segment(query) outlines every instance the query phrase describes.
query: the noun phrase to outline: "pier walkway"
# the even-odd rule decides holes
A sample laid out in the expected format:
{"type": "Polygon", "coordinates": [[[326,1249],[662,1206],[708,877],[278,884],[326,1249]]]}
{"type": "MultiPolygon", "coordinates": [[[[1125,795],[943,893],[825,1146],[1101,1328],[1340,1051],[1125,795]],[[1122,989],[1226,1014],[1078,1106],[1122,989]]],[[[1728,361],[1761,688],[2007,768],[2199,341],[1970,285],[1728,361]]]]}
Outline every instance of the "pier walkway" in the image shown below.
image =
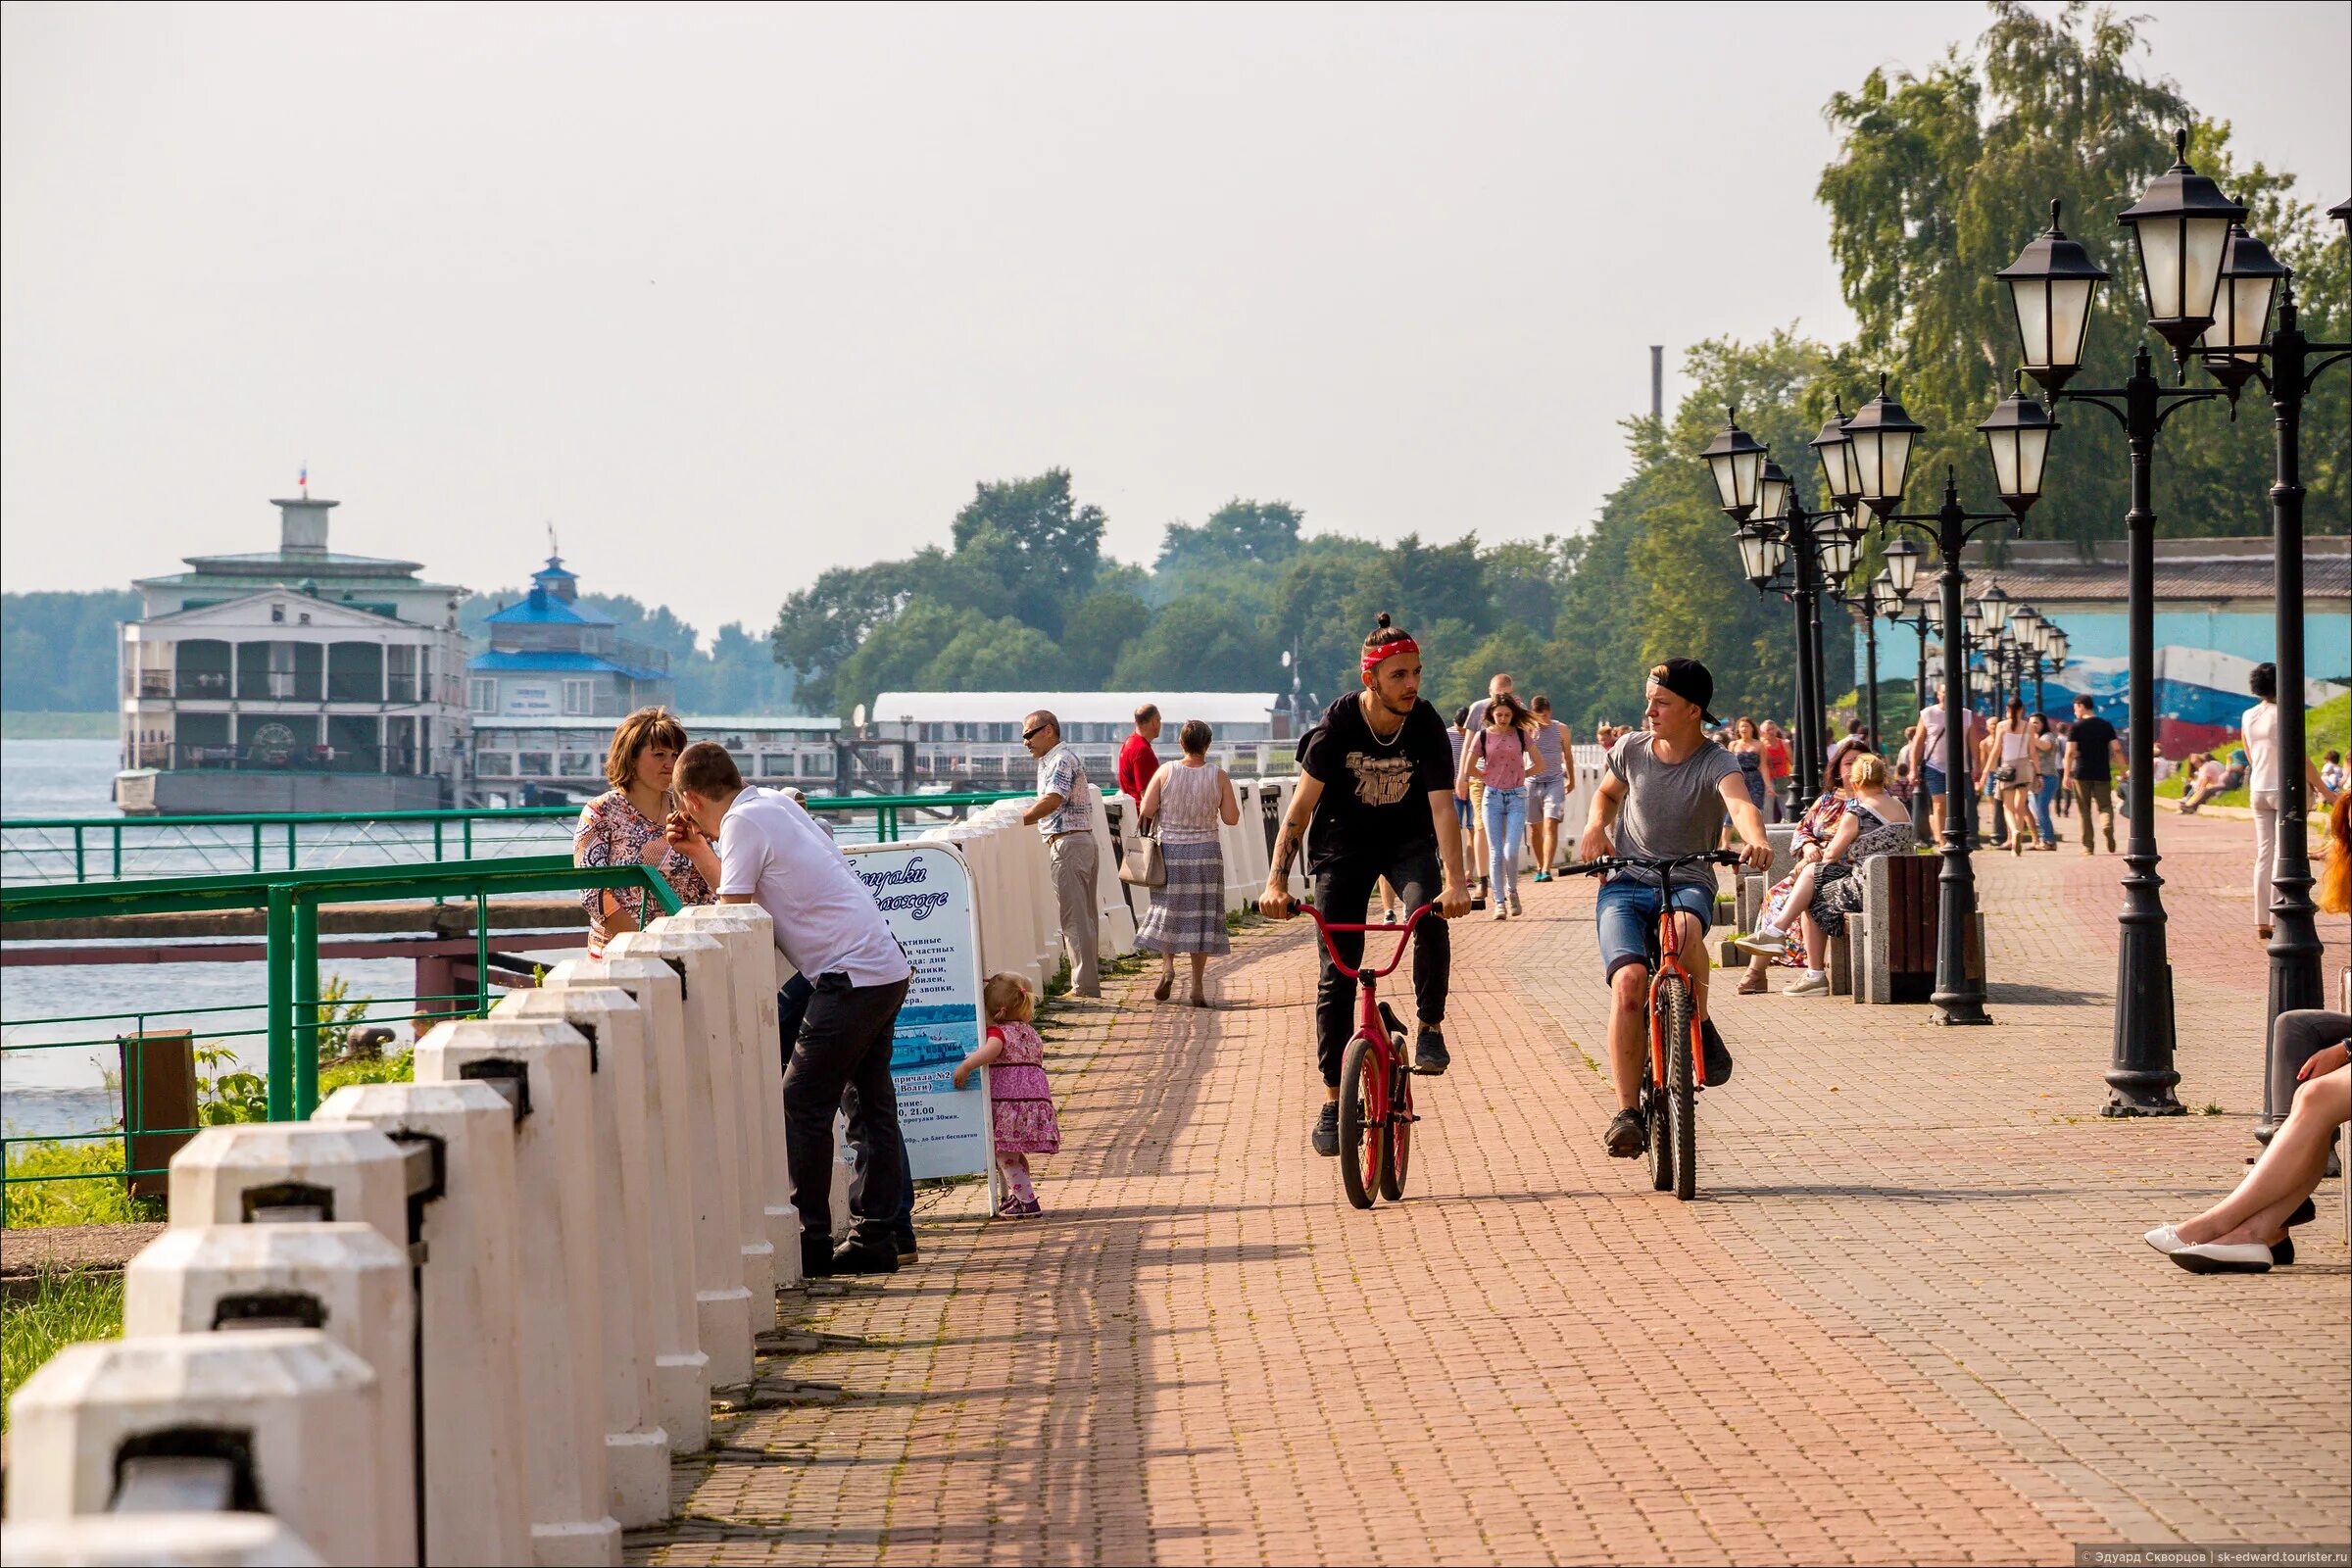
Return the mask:
{"type": "Polygon", "coordinates": [[[2246,823],[2163,823],[2186,1119],[2102,1120],[2120,858],[1980,856],[1996,1027],[1943,1031],[1919,1007],[1862,1009],[1841,999],[1721,998],[1739,1076],[1701,1106],[1701,1200],[1679,1205],[1597,1147],[1609,1110],[1589,883],[1529,887],[1523,923],[1471,922],[1456,941],[1452,1073],[1428,1087],[1407,1201],[1358,1213],[1345,1205],[1331,1162],[1310,1155],[1312,933],[1303,923],[1248,935],[1212,973],[1217,1011],[1153,1005],[1146,979],[1063,1010],[1050,1040],[1065,1151],[1040,1161],[1041,1221],[990,1222],[976,1185],[926,1195],[919,1264],[884,1282],[819,1282],[762,1370],[761,1398],[715,1429],[713,1450],[674,1469],[681,1519],[629,1540],[631,1560],[665,1562],[2072,1561],[2076,1543],[2337,1543],[2351,1533],[2352,1402],[2342,1183],[2326,1183],[2297,1266],[2256,1278],[2188,1276],[2141,1245],[2142,1228],[2201,1208],[2240,1175],[2258,1104],[2263,968],[2245,885],[2246,823]]]}

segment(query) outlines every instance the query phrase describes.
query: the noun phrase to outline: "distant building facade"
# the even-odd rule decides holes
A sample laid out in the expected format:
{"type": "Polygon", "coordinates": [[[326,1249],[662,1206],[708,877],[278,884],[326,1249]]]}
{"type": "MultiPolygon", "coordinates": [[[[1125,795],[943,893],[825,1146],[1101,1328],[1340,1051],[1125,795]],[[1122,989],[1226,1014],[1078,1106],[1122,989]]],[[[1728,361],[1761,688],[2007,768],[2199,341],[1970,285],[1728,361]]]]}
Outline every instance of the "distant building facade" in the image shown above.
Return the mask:
{"type": "MultiPolygon", "coordinates": [[[[548,804],[590,798],[610,787],[603,773],[614,727],[612,717],[560,716],[475,717],[474,723],[473,784],[483,804],[548,804]]],[[[811,795],[830,794],[835,786],[837,719],[804,717],[680,715],[690,740],[715,740],[725,747],[748,782],[772,788],[797,787],[811,795]]]]}
{"type": "Polygon", "coordinates": [[[468,661],[467,707],[476,719],[578,717],[617,718],[643,706],[671,706],[675,694],[666,652],[621,638],[612,617],[577,602],[577,580],[558,556],[551,556],[523,599],[495,612],[488,619],[489,649],[468,661]]]}
{"type": "MultiPolygon", "coordinates": [[[[2276,550],[2270,538],[2160,538],[2155,542],[2154,627],[2158,754],[2177,760],[2231,738],[2248,705],[2247,678],[2255,664],[2276,659],[2276,550]]],[[[2014,606],[2030,605],[2068,632],[2070,665],[2044,682],[2044,703],[2062,717],[2077,693],[2090,695],[2104,717],[2124,726],[2129,667],[2126,541],[2100,541],[2090,551],[2067,542],[2026,540],[2009,545],[1998,567],[1970,563],[1967,593],[1978,597],[1998,582],[2014,606]]],[[[2308,705],[2324,703],[2352,683],[2352,540],[2339,536],[2307,539],[2303,612],[2308,705]]],[[[1879,670],[1886,684],[1908,680],[1912,643],[1881,630],[1879,670]]],[[[1934,567],[1922,567],[1914,598],[1936,591],[1934,567]]],[[[1856,669],[1862,668],[1861,641],[1856,633],[1856,669]]]]}
{"type": "Polygon", "coordinates": [[[1291,720],[1271,692],[884,692],[873,701],[866,729],[874,737],[910,751],[915,781],[1025,786],[1035,779],[1035,765],[1020,740],[1020,720],[1028,712],[1046,709],[1057,715],[1065,740],[1079,756],[1098,784],[1115,791],[1115,756],[1133,726],[1134,710],[1149,702],[1159,709],[1165,727],[1157,752],[1164,761],[1179,755],[1175,732],[1187,719],[1200,718],[1213,731],[1212,758],[1231,771],[1246,774],[1276,772],[1296,767],[1291,720]]]}
{"type": "Polygon", "coordinates": [[[122,776],[117,793],[124,808],[167,813],[413,809],[453,806],[460,796],[468,740],[464,678],[466,642],[456,622],[465,588],[420,580],[418,563],[334,553],[328,547],[328,513],[340,503],[306,494],[271,502],[281,513],[281,542],[276,551],[185,558],[189,570],[137,581],[143,613],[120,629],[122,776]]]}

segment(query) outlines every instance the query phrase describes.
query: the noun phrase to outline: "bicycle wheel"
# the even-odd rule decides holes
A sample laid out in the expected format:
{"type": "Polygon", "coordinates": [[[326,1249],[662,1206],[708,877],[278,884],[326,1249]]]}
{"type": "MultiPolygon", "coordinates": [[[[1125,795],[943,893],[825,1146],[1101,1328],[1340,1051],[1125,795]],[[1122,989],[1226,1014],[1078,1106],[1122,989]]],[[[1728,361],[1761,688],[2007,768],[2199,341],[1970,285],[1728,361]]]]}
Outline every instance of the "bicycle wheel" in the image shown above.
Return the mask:
{"type": "Polygon", "coordinates": [[[1374,1115],[1373,1108],[1379,1100],[1376,1078],[1380,1063],[1369,1040],[1360,1035],[1349,1041],[1343,1059],[1338,1117],[1339,1156],[1343,1186],[1352,1206],[1370,1208],[1388,1157],[1386,1126],[1374,1115]]]}
{"type": "Polygon", "coordinates": [[[1653,1190],[1663,1192],[1671,1189],[1674,1181],[1674,1156],[1669,1135],[1665,1097],[1655,1078],[1653,1059],[1645,1042],[1642,1062],[1640,1105],[1645,1124],[1649,1169],[1653,1190]]]}
{"type": "Polygon", "coordinates": [[[1668,1082],[1665,1086],[1665,1109],[1671,1146],[1673,1191],[1678,1200],[1690,1200],[1695,1192],[1695,1155],[1693,1034],[1693,1002],[1685,980],[1671,973],[1660,982],[1658,1003],[1660,1026],[1666,1034],[1668,1082]]]}
{"type": "Polygon", "coordinates": [[[1412,1129],[1410,1075],[1403,1062],[1403,1036],[1399,1033],[1392,1038],[1396,1054],[1389,1102],[1392,1117],[1379,1169],[1378,1187],[1382,1197],[1392,1201],[1401,1199],[1409,1167],[1412,1129]]]}

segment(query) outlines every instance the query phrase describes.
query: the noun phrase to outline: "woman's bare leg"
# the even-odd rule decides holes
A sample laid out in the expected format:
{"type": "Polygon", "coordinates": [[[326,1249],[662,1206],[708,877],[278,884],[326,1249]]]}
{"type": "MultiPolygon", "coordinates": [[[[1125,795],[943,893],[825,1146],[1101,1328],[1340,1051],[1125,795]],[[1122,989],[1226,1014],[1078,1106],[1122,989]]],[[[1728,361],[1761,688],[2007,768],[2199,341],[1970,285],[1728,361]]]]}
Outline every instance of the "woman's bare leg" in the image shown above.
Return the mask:
{"type": "Polygon", "coordinates": [[[2233,1192],[2221,1202],[2176,1228],[2183,1241],[2195,1245],[2212,1242],[2254,1242],[2274,1245],[2283,1234],[2283,1218],[2316,1189],[2325,1168],[2333,1133],[2345,1121],[2352,1097],[2352,1067],[2346,1065],[2306,1084],[2297,1091],[2288,1118],[2233,1192]]]}
{"type": "Polygon", "coordinates": [[[1826,971],[1827,934],[1808,908],[1801,917],[1800,926],[1805,948],[1807,968],[1812,971],[1826,971]]]}
{"type": "Polygon", "coordinates": [[[1818,880],[1816,862],[1808,862],[1797,871],[1778,920],[1778,928],[1785,932],[1792,929],[1809,906],[1818,880]]]}
{"type": "Polygon", "coordinates": [[[1191,989],[1192,999],[1197,1005],[1204,998],[1204,974],[1209,956],[1205,953],[1195,953],[1189,956],[1191,960],[1191,989]]]}

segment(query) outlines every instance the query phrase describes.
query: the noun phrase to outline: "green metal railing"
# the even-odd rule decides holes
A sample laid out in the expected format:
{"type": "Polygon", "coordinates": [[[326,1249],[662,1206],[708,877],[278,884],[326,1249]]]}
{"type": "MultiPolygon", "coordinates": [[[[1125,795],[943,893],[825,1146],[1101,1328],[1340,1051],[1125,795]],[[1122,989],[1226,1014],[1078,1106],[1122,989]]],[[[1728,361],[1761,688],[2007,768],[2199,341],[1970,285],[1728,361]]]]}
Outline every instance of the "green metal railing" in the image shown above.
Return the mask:
{"type": "MultiPolygon", "coordinates": [[[[0,889],[0,927],[21,922],[133,914],[258,908],[266,910],[267,1002],[264,1027],[221,1032],[220,1039],[261,1034],[267,1041],[266,1096],[269,1120],[307,1118],[318,1102],[318,1045],[322,1031],[341,1026],[322,1017],[318,958],[318,911],[321,904],[375,900],[472,900],[477,984],[473,995],[400,999],[451,1004],[406,1015],[408,1019],[488,1011],[491,988],[489,902],[492,897],[564,889],[640,889],[666,913],[680,909],[678,896],[657,869],[642,865],[579,867],[565,855],[435,863],[0,889]]],[[[130,1107],[142,1103],[137,1082],[125,1081],[123,1131],[39,1137],[0,1136],[0,1208],[5,1206],[5,1150],[11,1145],[190,1131],[140,1127],[130,1107]]],[[[0,1045],[0,1052],[103,1048],[122,1039],[112,1037],[0,1045]]],[[[134,1018],[133,1039],[145,1040],[148,1012],[87,1015],[42,1020],[53,1025],[134,1018]]],[[[137,1177],[126,1141],[123,1171],[18,1178],[32,1181],[137,1177]]],[[[168,1017],[253,1009],[247,1005],[172,1010],[168,1017]]]]}
{"type": "MultiPolygon", "coordinates": [[[[141,876],[315,871],[365,857],[389,864],[476,859],[523,851],[554,853],[568,848],[578,805],[453,810],[24,818],[0,820],[0,885],[30,886],[141,876]]],[[[906,812],[965,809],[1028,792],[965,792],[920,795],[811,797],[808,809],[827,817],[871,817],[877,842],[897,840],[906,812]]]]}

